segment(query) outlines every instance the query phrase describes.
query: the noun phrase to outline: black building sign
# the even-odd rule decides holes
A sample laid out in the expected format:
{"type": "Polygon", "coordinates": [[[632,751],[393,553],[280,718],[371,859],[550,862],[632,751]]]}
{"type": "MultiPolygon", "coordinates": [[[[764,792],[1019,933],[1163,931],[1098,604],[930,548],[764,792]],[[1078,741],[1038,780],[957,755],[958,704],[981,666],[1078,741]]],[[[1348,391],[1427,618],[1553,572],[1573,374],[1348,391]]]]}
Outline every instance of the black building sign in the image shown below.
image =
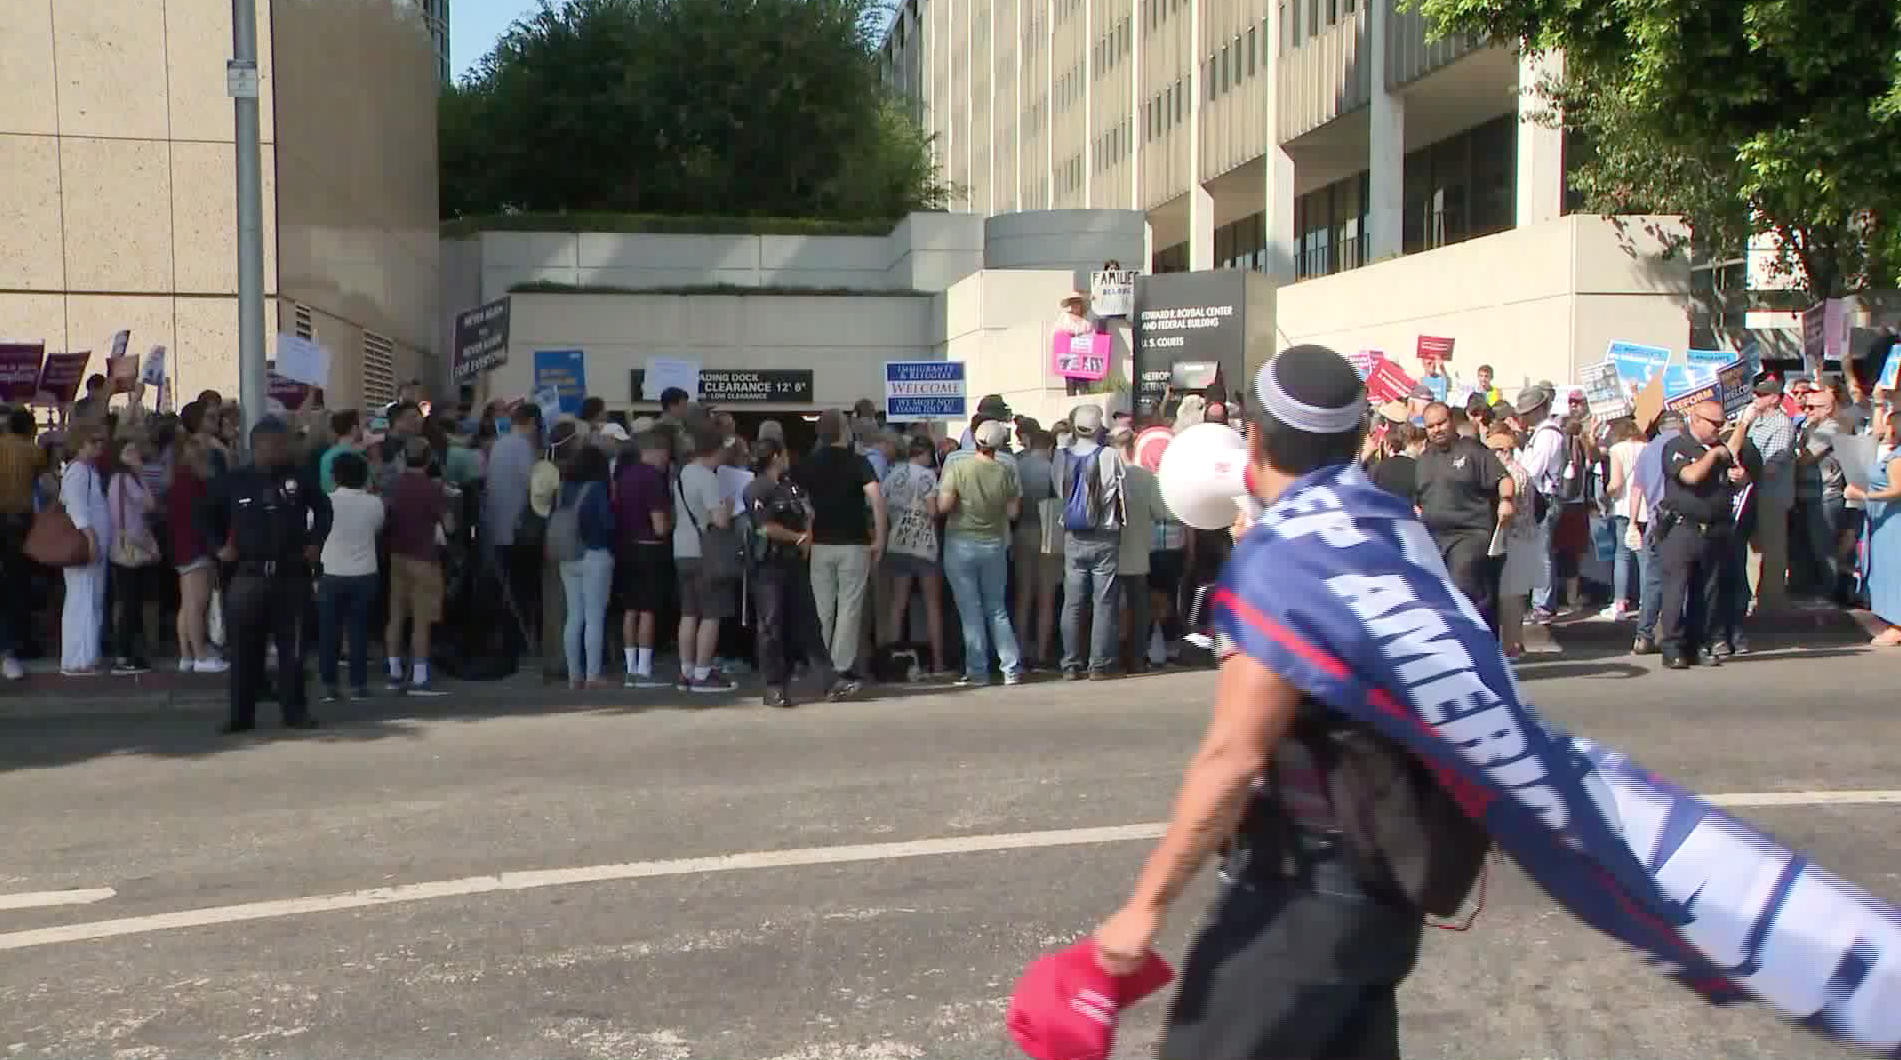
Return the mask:
{"type": "Polygon", "coordinates": [[[1160,413],[1164,394],[1171,386],[1176,399],[1189,391],[1220,401],[1240,390],[1247,377],[1249,339],[1257,330],[1272,335],[1272,287],[1265,277],[1239,269],[1139,276],[1136,283],[1133,352],[1138,401],[1148,401],[1160,413]]]}
{"type": "Polygon", "coordinates": [[[452,382],[459,383],[469,382],[482,373],[505,364],[507,360],[510,320],[510,300],[506,296],[476,308],[459,313],[455,319],[451,371],[452,382]]]}

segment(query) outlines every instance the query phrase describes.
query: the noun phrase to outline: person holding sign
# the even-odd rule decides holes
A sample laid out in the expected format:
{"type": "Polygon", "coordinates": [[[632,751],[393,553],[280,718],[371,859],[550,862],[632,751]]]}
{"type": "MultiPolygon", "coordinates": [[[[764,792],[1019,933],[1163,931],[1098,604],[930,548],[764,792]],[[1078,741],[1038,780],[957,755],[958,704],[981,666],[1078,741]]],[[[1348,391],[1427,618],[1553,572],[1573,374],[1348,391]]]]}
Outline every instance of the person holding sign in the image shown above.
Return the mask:
{"type": "Polygon", "coordinates": [[[1873,613],[1887,625],[1870,643],[1880,647],[1901,647],[1901,452],[1896,451],[1901,439],[1901,418],[1896,418],[1891,399],[1875,407],[1873,432],[1879,443],[1866,490],[1850,483],[1844,490],[1848,499],[1865,503],[1867,524],[1864,578],[1873,613]]]}

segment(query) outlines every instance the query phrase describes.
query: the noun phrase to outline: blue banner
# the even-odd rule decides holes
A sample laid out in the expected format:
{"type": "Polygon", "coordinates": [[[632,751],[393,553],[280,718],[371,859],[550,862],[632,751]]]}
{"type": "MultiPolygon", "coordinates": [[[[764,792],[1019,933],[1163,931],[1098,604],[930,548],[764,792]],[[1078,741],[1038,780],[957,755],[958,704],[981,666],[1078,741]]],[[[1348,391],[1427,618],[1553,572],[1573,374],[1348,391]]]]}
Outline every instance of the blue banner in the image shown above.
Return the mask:
{"type": "Polygon", "coordinates": [[[537,350],[533,356],[533,392],[538,392],[549,385],[555,387],[559,396],[559,413],[563,415],[578,415],[583,401],[587,394],[584,350],[537,350]]]}
{"type": "Polygon", "coordinates": [[[965,419],[968,415],[966,365],[960,361],[900,361],[885,363],[886,407],[887,418],[896,421],[927,419],[965,419]]]}
{"type": "Polygon", "coordinates": [[[1405,502],[1376,488],[1356,465],[1313,472],[1293,484],[1240,541],[1209,603],[1226,641],[1320,702],[1406,744],[1531,877],[1575,917],[1647,954],[1658,967],[1715,1004],[1755,997],[1810,1029],[1885,1055],[1901,1056],[1901,910],[1828,873],[1809,859],[1620,754],[1550,725],[1522,700],[1517,679],[1479,609],[1452,585],[1432,538],[1405,502]]]}

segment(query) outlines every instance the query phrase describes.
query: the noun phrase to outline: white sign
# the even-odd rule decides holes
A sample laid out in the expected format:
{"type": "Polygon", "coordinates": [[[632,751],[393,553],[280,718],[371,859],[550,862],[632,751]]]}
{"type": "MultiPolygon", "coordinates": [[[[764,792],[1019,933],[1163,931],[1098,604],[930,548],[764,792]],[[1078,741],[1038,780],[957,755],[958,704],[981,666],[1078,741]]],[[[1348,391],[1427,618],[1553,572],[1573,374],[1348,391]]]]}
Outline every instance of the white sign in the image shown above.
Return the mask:
{"type": "Polygon", "coordinates": [[[140,379],[141,384],[155,387],[162,386],[165,380],[166,347],[162,345],[154,345],[143,363],[140,379]]]}
{"type": "Polygon", "coordinates": [[[231,98],[259,98],[259,75],[256,60],[227,60],[227,95],[231,98]]]}
{"type": "Polygon", "coordinates": [[[1591,414],[1602,421],[1633,415],[1634,405],[1619,373],[1617,362],[1608,359],[1598,364],[1589,366],[1580,371],[1583,389],[1591,414]]]}
{"type": "Polygon", "coordinates": [[[966,365],[961,361],[885,361],[885,400],[888,420],[899,422],[929,419],[963,419],[968,415],[966,365]]]}
{"type": "Polygon", "coordinates": [[[700,362],[692,360],[652,358],[647,361],[643,381],[641,398],[645,401],[659,401],[663,393],[670,388],[678,388],[686,392],[691,400],[700,400],[700,362]]]}
{"type": "Polygon", "coordinates": [[[552,427],[560,418],[560,391],[555,385],[546,385],[534,391],[533,400],[541,410],[543,423],[552,427]]]}
{"type": "Polygon", "coordinates": [[[320,388],[328,388],[329,352],[312,340],[289,334],[279,334],[275,370],[277,374],[293,381],[320,388]]]}
{"type": "Polygon", "coordinates": [[[1126,317],[1132,315],[1134,290],[1138,272],[1134,270],[1098,271],[1092,273],[1090,284],[1092,310],[1098,317],[1126,317]]]}

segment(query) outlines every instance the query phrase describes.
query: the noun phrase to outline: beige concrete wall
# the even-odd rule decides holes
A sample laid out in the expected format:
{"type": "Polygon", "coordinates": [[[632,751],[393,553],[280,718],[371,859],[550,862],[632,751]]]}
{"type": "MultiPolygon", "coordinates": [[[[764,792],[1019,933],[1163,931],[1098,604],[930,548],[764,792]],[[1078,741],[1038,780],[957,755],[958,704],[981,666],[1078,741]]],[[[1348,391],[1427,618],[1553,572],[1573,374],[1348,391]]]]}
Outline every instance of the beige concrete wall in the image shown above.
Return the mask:
{"type": "Polygon", "coordinates": [[[447,375],[435,369],[440,313],[436,100],[439,89],[433,42],[419,5],[399,0],[272,0],[274,32],[279,43],[276,153],[281,180],[278,237],[282,293],[332,319],[333,402],[362,400],[363,330],[393,340],[396,377],[447,375]]]}
{"type": "MultiPolygon", "coordinates": [[[[941,337],[944,359],[965,361],[971,407],[983,394],[1002,394],[1015,413],[1033,416],[1046,426],[1067,415],[1072,406],[1087,401],[1109,407],[1117,398],[1109,394],[1069,398],[1063,380],[1051,372],[1050,337],[1060,309],[1059,300],[1068,292],[1073,279],[1067,270],[1012,270],[986,270],[968,277],[934,300],[943,326],[941,337]]],[[[1129,362],[1128,331],[1118,326],[1111,372],[1126,373],[1129,362]]]]}
{"type": "MultiPolygon", "coordinates": [[[[6,0],[0,9],[0,236],[0,337],[46,341],[50,350],[93,350],[92,371],[102,371],[112,333],[130,327],[134,351],[167,345],[176,389],[190,395],[208,387],[235,394],[237,342],[233,114],[222,71],[231,49],[230,0],[6,0]]],[[[276,137],[272,100],[277,81],[269,0],[258,0],[267,293],[276,289],[273,143],[276,137]]],[[[275,314],[267,310],[266,328],[275,328],[275,314]]]]}
{"type": "Polygon", "coordinates": [[[747,409],[766,411],[846,407],[863,396],[882,401],[884,361],[934,359],[933,297],[911,295],[833,297],[777,295],[725,296],[534,294],[512,295],[508,363],[486,375],[484,397],[514,397],[531,392],[535,350],[584,349],[588,388],[614,408],[654,408],[653,404],[633,401],[629,370],[644,367],[650,358],[695,358],[706,368],[811,368],[814,372],[815,402],[798,404],[746,404],[747,409]]]}
{"type": "Polygon", "coordinates": [[[1278,293],[1278,341],[1283,345],[1318,341],[1342,351],[1382,349],[1416,373],[1415,344],[1420,333],[1457,339],[1454,370],[1467,375],[1482,362],[1493,365],[1502,384],[1513,388],[1528,380],[1575,381],[1578,368],[1601,360],[1608,343],[1616,339],[1681,349],[1688,342],[1689,266],[1685,255],[1663,256],[1664,238],[1681,227],[1675,219],[1572,216],[1284,287],[1278,293]]]}

